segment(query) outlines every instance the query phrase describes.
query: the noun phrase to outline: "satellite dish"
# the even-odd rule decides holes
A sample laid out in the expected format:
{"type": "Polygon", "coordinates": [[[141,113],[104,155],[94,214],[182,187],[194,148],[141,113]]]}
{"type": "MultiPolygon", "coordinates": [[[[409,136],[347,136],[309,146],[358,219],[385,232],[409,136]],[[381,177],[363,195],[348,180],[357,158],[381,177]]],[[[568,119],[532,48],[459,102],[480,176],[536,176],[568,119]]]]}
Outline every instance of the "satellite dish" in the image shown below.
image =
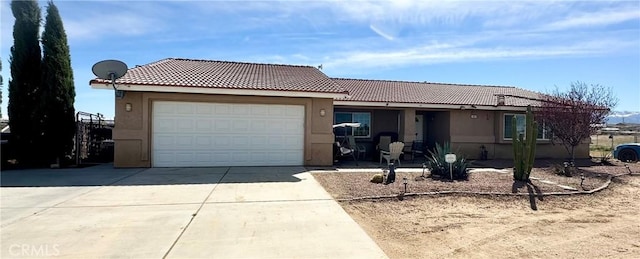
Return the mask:
{"type": "Polygon", "coordinates": [[[99,78],[107,80],[111,80],[112,87],[114,88],[116,97],[120,98],[124,98],[124,92],[117,89],[115,84],[115,80],[125,75],[127,71],[127,66],[124,62],[117,60],[103,60],[93,65],[92,70],[95,75],[99,78]]]}
{"type": "Polygon", "coordinates": [[[109,80],[114,80],[120,78],[126,74],[127,70],[127,66],[124,62],[117,60],[103,60],[93,65],[92,70],[95,75],[99,78],[109,80]]]}

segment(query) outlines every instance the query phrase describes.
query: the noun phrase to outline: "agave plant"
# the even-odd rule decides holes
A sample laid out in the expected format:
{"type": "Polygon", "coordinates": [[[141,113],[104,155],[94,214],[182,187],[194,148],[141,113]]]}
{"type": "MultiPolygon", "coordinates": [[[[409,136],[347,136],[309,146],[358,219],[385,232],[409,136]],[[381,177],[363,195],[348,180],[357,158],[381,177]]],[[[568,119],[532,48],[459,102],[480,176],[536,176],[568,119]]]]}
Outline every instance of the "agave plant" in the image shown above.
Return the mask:
{"type": "Polygon", "coordinates": [[[450,171],[449,163],[446,162],[445,157],[446,154],[450,154],[451,152],[450,144],[446,141],[442,146],[438,143],[436,143],[435,150],[429,150],[428,152],[427,161],[426,165],[430,170],[432,176],[436,175],[445,178],[451,179],[451,176],[453,176],[453,180],[466,180],[468,176],[467,172],[467,168],[470,163],[461,155],[457,155],[457,159],[452,165],[452,175],[450,171]]]}

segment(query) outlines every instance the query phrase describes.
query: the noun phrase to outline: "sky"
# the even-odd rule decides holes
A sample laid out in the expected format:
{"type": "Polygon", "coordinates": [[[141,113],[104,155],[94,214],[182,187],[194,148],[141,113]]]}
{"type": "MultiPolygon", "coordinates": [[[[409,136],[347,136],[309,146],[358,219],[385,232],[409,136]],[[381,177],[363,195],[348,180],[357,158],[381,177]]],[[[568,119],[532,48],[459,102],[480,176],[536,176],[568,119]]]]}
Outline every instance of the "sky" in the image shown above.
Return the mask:
{"type": "MultiPolygon", "coordinates": [[[[77,111],[102,114],[109,119],[114,116],[114,91],[91,89],[88,83],[94,76],[91,70],[92,64],[105,59],[118,59],[133,67],[170,57],[230,61],[322,66],[324,73],[331,77],[489,85],[513,86],[545,93],[555,89],[566,90],[572,82],[579,81],[611,87],[619,100],[616,111],[640,111],[640,1],[413,1],[409,0],[387,1],[166,1],[58,1],[54,2],[59,8],[68,37],[76,91],[75,107],[77,111]]],[[[7,117],[10,48],[13,44],[12,30],[14,21],[9,1],[3,0],[0,4],[1,25],[0,58],[3,64],[2,116],[7,117]]],[[[43,17],[47,1],[40,1],[43,17]]]]}

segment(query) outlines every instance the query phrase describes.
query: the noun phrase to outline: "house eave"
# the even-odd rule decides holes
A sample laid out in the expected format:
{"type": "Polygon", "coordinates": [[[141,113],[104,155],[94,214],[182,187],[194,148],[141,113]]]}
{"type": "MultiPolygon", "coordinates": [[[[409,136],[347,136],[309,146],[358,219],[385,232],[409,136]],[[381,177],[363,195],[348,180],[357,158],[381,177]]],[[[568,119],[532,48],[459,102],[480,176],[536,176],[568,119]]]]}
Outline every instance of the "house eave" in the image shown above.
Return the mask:
{"type": "MultiPolygon", "coordinates": [[[[154,92],[177,93],[215,94],[226,95],[242,95],[259,96],[282,97],[297,97],[318,98],[339,99],[348,97],[347,93],[314,92],[294,91],[261,90],[249,89],[233,89],[221,88],[199,87],[179,87],[173,86],[151,85],[119,84],[115,84],[117,90],[141,92],[154,92]]],[[[113,85],[106,83],[99,83],[91,81],[90,86],[95,89],[113,90],[113,85]]]]}
{"type": "Polygon", "coordinates": [[[368,107],[381,107],[404,108],[431,109],[438,109],[461,110],[484,110],[507,111],[526,111],[526,107],[522,106],[507,106],[503,105],[495,106],[481,105],[461,104],[437,104],[415,103],[384,102],[376,102],[354,101],[334,101],[334,106],[368,107]]]}

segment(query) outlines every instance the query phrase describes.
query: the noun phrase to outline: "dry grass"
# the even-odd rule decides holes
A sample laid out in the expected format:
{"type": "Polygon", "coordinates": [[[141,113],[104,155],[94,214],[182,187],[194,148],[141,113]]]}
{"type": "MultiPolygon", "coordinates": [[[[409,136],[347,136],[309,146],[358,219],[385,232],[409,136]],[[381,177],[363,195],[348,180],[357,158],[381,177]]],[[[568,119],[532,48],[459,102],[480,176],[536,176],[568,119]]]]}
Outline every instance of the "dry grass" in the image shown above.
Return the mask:
{"type": "Polygon", "coordinates": [[[591,136],[590,151],[590,157],[602,157],[607,155],[612,153],[611,152],[615,146],[625,143],[637,142],[640,141],[640,136],[628,135],[613,135],[613,143],[609,136],[611,136],[607,134],[605,135],[595,135],[591,136]]]}
{"type": "MultiPolygon", "coordinates": [[[[640,162],[629,166],[636,175],[624,175],[614,178],[609,188],[591,195],[567,196],[527,196],[523,197],[507,196],[442,195],[414,197],[403,200],[388,199],[340,202],[343,207],[391,258],[563,258],[640,258],[640,218],[637,211],[640,206],[640,162]]],[[[387,193],[398,193],[402,184],[385,186],[368,183],[369,173],[320,173],[314,175],[334,197],[351,197],[387,193]]],[[[511,174],[473,173],[469,181],[457,182],[443,182],[428,180],[421,183],[412,182],[413,189],[434,190],[439,188],[461,190],[501,190],[509,193],[512,181],[511,174]]],[[[604,174],[623,174],[629,171],[618,162],[617,166],[594,166],[581,168],[586,172],[590,186],[599,185],[604,174]]],[[[532,175],[571,185],[579,181],[579,177],[567,178],[550,173],[543,168],[537,168],[532,175]]],[[[556,190],[553,186],[537,183],[541,190],[556,190]]]]}

